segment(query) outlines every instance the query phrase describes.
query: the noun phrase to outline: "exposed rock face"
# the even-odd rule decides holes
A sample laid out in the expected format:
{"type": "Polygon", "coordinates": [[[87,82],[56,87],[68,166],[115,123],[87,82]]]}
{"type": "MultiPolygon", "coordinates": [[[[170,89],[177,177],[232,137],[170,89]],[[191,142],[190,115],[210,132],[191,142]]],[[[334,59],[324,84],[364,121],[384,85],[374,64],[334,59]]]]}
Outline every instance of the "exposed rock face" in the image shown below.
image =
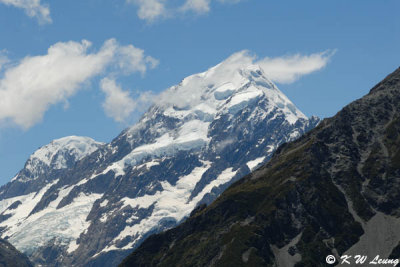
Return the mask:
{"type": "Polygon", "coordinates": [[[28,257],[21,253],[17,250],[8,242],[2,239],[0,239],[0,267],[33,267],[32,263],[29,261],[28,257]]]}
{"type": "Polygon", "coordinates": [[[325,266],[326,255],[339,255],[355,253],[369,256],[369,261],[379,254],[381,258],[400,257],[400,225],[400,69],[397,70],[372,89],[369,94],[345,107],[334,117],[323,120],[316,128],[295,141],[281,146],[271,160],[264,166],[232,185],[209,206],[193,213],[190,218],[178,227],[150,237],[123,262],[123,266],[325,266]]]}
{"type": "Polygon", "coordinates": [[[7,237],[15,246],[29,255],[34,262],[46,266],[115,266],[149,235],[175,226],[189,215],[196,206],[213,201],[227,187],[268,160],[279,145],[297,138],[317,124],[320,120],[315,117],[308,119],[265,75],[259,66],[238,64],[241,54],[237,54],[205,72],[191,76],[166,91],[137,124],[125,130],[108,145],[101,144],[84,157],[77,157],[70,161],[62,154],[58,161],[72,163],[66,168],[57,169],[58,164],[48,163],[34,181],[46,181],[37,185],[34,190],[27,190],[24,183],[33,180],[17,178],[0,190],[2,213],[2,236],[7,237]],[[14,189],[18,185],[25,190],[14,189]]]}

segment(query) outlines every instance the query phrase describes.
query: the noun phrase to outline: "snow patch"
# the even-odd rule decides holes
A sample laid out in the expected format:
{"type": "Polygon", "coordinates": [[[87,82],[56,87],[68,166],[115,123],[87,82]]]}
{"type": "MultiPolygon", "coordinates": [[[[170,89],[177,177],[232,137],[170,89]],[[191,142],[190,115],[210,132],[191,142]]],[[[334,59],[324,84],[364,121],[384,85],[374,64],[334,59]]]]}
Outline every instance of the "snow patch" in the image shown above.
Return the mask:
{"type": "Polygon", "coordinates": [[[259,97],[263,96],[263,92],[257,88],[253,86],[251,86],[244,91],[234,94],[226,106],[226,110],[227,109],[229,113],[234,114],[241,110],[245,107],[256,101],[259,97]]]}
{"type": "Polygon", "coordinates": [[[236,175],[237,171],[233,171],[233,168],[227,168],[226,170],[222,171],[222,173],[214,180],[204,187],[202,191],[194,198],[193,199],[191,203],[192,203],[194,204],[193,209],[198,202],[202,200],[202,198],[214,188],[229,182],[232,178],[236,175]]]}
{"type": "Polygon", "coordinates": [[[369,221],[363,224],[364,234],[360,237],[359,241],[348,250],[342,255],[356,255],[362,253],[362,255],[366,255],[370,258],[373,259],[376,255],[380,255],[380,258],[387,258],[395,247],[399,244],[400,240],[400,219],[392,216],[388,216],[378,211],[369,221]]]}
{"type": "MultiPolygon", "coordinates": [[[[166,181],[161,183],[164,190],[162,190],[153,195],[147,195],[134,199],[124,198],[121,201],[125,202],[122,208],[128,205],[132,207],[147,208],[154,204],[154,210],[150,217],[143,219],[139,223],[132,226],[126,226],[114,240],[119,240],[124,238],[127,236],[142,236],[155,227],[159,225],[160,221],[168,219],[173,220],[177,222],[181,220],[191,212],[197,203],[193,201],[189,202],[190,195],[195,186],[202,176],[211,165],[211,162],[203,162],[203,166],[197,167],[188,175],[181,177],[174,187],[166,181]]],[[[120,248],[116,248],[114,244],[110,243],[102,252],[106,252],[111,250],[122,249],[120,248]]],[[[135,237],[135,241],[127,245],[123,249],[129,249],[140,239],[135,237]]]]}
{"type": "Polygon", "coordinates": [[[123,169],[123,166],[129,165],[134,166],[147,157],[154,157],[158,158],[162,156],[169,156],[174,154],[178,151],[183,151],[201,148],[209,142],[207,135],[209,123],[198,120],[193,120],[183,124],[179,129],[175,137],[172,132],[167,133],[156,139],[154,143],[140,146],[135,149],[120,161],[113,164],[119,166],[118,169],[123,169]]]}
{"type": "Polygon", "coordinates": [[[149,170],[151,167],[156,166],[160,164],[158,161],[156,161],[152,160],[154,161],[150,161],[146,163],[145,164],[146,168],[149,170]]]}
{"type": "Polygon", "coordinates": [[[18,249],[28,254],[32,252],[37,247],[42,246],[55,237],[63,245],[68,245],[68,251],[71,252],[77,247],[74,243],[81,233],[90,226],[90,222],[85,219],[90,211],[94,202],[102,196],[102,194],[94,194],[86,195],[82,193],[70,204],[59,209],[56,208],[61,199],[68,194],[73,187],[67,187],[60,190],[58,197],[43,210],[29,216],[30,211],[34,208],[44,194],[52,184],[49,184],[36,195],[32,194],[23,197],[23,203],[17,207],[16,212],[11,218],[0,224],[0,226],[9,226],[2,236],[10,236],[9,241],[18,249]]]}
{"type": "Polygon", "coordinates": [[[235,88],[233,84],[229,82],[222,85],[215,90],[214,95],[215,99],[219,100],[223,100],[228,98],[229,97],[235,92],[235,88]]]}
{"type": "Polygon", "coordinates": [[[69,254],[75,251],[79,246],[79,244],[77,244],[76,239],[75,241],[71,241],[67,249],[67,253],[69,253],[69,254]]]}
{"type": "MultiPolygon", "coordinates": [[[[298,243],[302,235],[302,233],[301,233],[295,237],[290,243],[281,248],[276,247],[278,246],[272,245],[271,248],[275,258],[275,263],[277,267],[281,267],[294,266],[300,261],[301,261],[302,257],[299,253],[295,253],[293,256],[290,252],[289,254],[289,249],[294,246],[298,243]]],[[[352,254],[346,254],[349,255],[354,255],[352,254]]]]}
{"type": "Polygon", "coordinates": [[[100,207],[104,207],[107,206],[109,202],[108,199],[104,199],[100,204],[100,207]]]}
{"type": "Polygon", "coordinates": [[[0,227],[6,227],[6,229],[3,233],[3,236],[11,236],[19,230],[19,227],[29,215],[30,213],[39,202],[44,194],[50,187],[58,182],[58,179],[42,188],[38,193],[31,193],[27,195],[20,196],[7,199],[0,201],[0,210],[6,214],[12,215],[11,217],[0,223],[0,227]],[[21,203],[17,208],[4,212],[10,205],[16,201],[20,201],[21,203]]]}
{"type": "Polygon", "coordinates": [[[254,170],[264,161],[265,157],[266,156],[257,158],[254,160],[247,162],[247,165],[252,172],[254,170]]]}
{"type": "Polygon", "coordinates": [[[126,226],[114,240],[120,240],[128,236],[135,236],[135,240],[122,248],[117,248],[113,242],[99,253],[115,250],[131,249],[144,234],[156,227],[159,227],[161,221],[167,220],[171,220],[175,222],[179,222],[193,210],[201,199],[215,187],[229,182],[237,172],[229,168],[225,170],[213,181],[204,188],[195,198],[190,201],[190,196],[195,186],[200,180],[202,176],[211,165],[211,162],[204,162],[203,167],[197,167],[188,175],[181,177],[178,181],[175,186],[165,181],[161,183],[164,189],[153,195],[147,195],[135,199],[123,198],[124,204],[122,208],[128,205],[139,208],[147,208],[154,204],[153,212],[150,217],[145,218],[138,223],[132,226],[126,226]]]}

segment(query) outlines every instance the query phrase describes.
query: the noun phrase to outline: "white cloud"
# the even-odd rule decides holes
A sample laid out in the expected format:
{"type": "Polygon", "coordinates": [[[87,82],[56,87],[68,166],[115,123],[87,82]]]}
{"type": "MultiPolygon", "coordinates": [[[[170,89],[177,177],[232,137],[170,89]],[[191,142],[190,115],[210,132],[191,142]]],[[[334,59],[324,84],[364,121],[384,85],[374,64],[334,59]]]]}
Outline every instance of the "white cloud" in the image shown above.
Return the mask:
{"type": "Polygon", "coordinates": [[[208,13],[210,10],[210,1],[212,0],[187,0],[184,4],[181,9],[184,12],[189,11],[193,11],[200,14],[203,13],[208,13]]]}
{"type": "Polygon", "coordinates": [[[118,61],[119,61],[119,67],[125,72],[131,73],[135,72],[139,72],[143,75],[146,72],[147,68],[154,68],[159,64],[158,60],[150,56],[145,56],[144,50],[137,48],[132,45],[128,45],[120,48],[118,53],[120,57],[118,61]]]}
{"type": "Polygon", "coordinates": [[[125,0],[129,3],[132,3],[138,6],[138,10],[137,14],[140,19],[146,20],[150,22],[161,17],[166,16],[167,12],[167,10],[165,6],[165,0],[125,0]]]}
{"type": "Polygon", "coordinates": [[[52,21],[51,17],[50,16],[50,10],[48,6],[49,5],[41,4],[40,0],[0,0],[0,4],[1,3],[19,8],[24,9],[27,15],[31,17],[36,17],[39,21],[41,23],[51,23],[52,21]]]}
{"type": "Polygon", "coordinates": [[[116,84],[115,80],[108,78],[103,78],[100,84],[101,89],[105,93],[106,97],[103,103],[103,107],[106,115],[112,118],[118,122],[126,122],[130,117],[133,112],[138,109],[142,109],[149,106],[152,102],[154,98],[149,91],[141,94],[137,99],[133,99],[129,92],[122,89],[121,86],[116,84]]]}
{"type": "Polygon", "coordinates": [[[134,100],[132,99],[127,91],[123,91],[120,86],[116,84],[114,80],[107,78],[103,78],[100,84],[102,91],[106,94],[106,98],[103,104],[103,107],[107,116],[108,116],[119,122],[122,122],[128,118],[135,108],[136,104],[134,100]]]}
{"type": "Polygon", "coordinates": [[[157,61],[151,57],[145,56],[143,50],[130,46],[121,46],[113,39],[106,41],[99,51],[90,53],[89,50],[91,43],[85,40],[80,43],[74,42],[57,43],[49,48],[46,55],[27,57],[16,65],[5,70],[3,76],[0,80],[0,121],[10,121],[26,129],[41,121],[45,112],[53,105],[64,102],[82,88],[82,84],[94,77],[101,74],[107,70],[111,71],[116,75],[122,72],[126,73],[139,72],[143,73],[149,68],[155,67],[157,61]]]}
{"type": "Polygon", "coordinates": [[[222,3],[233,4],[237,3],[243,0],[217,0],[222,3]]]}
{"type": "MultiPolygon", "coordinates": [[[[127,3],[131,3],[137,6],[138,10],[137,14],[139,18],[147,21],[148,22],[153,22],[158,19],[163,18],[170,18],[182,14],[189,12],[199,14],[203,14],[207,13],[211,10],[211,6],[212,0],[182,0],[178,1],[158,0],[126,0],[127,3]]],[[[218,2],[221,4],[232,4],[240,2],[242,0],[213,0],[214,2],[218,2]]]]}
{"type": "Polygon", "coordinates": [[[255,63],[260,65],[271,80],[278,83],[291,83],[297,80],[303,76],[319,70],[325,67],[329,61],[332,55],[334,55],[335,51],[325,51],[325,52],[310,54],[312,55],[304,55],[296,54],[291,56],[287,56],[274,58],[264,58],[255,63]]]}

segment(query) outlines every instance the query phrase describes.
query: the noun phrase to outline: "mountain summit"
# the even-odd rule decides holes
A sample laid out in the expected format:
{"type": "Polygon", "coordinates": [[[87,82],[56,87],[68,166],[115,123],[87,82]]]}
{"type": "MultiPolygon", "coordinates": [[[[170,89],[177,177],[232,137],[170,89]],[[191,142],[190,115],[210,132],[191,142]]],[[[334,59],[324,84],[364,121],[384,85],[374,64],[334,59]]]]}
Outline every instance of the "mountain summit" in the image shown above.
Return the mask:
{"type": "Polygon", "coordinates": [[[0,199],[10,199],[10,198],[35,192],[45,186],[52,182],[59,172],[62,172],[74,166],[76,162],[92,153],[105,144],[95,141],[88,137],[69,136],[55,140],[35,151],[29,158],[25,164],[24,168],[7,184],[0,189],[0,199]]]}
{"type": "MultiPolygon", "coordinates": [[[[331,254],[338,261],[342,255],[365,255],[370,263],[377,256],[381,259],[399,259],[400,253],[400,72],[399,68],[371,90],[369,94],[343,108],[336,116],[324,120],[314,129],[295,141],[280,146],[269,162],[249,175],[232,185],[208,207],[194,211],[190,218],[176,228],[149,237],[120,266],[276,266],[280,267],[303,266],[326,266],[326,257],[331,254]]],[[[354,257],[349,259],[352,267],[356,265],[354,257]]]]}
{"type": "MultiPolygon", "coordinates": [[[[238,53],[205,72],[185,78],[181,83],[166,90],[136,125],[125,130],[109,144],[85,143],[87,155],[74,158],[74,162],[66,168],[58,168],[73,161],[61,160],[53,152],[33,154],[46,155],[39,166],[47,166],[39,176],[44,178],[27,179],[17,178],[0,189],[0,204],[2,208],[1,233],[16,247],[29,255],[33,262],[45,266],[115,266],[149,235],[173,227],[190,215],[193,209],[204,203],[208,204],[231,184],[269,160],[278,146],[297,138],[317,124],[320,120],[315,117],[308,119],[266,76],[260,67],[243,61],[243,53],[238,53]],[[37,184],[34,191],[27,190],[26,183],[33,183],[32,180],[48,181],[37,184]]],[[[33,172],[28,163],[20,173],[33,172]]]]}

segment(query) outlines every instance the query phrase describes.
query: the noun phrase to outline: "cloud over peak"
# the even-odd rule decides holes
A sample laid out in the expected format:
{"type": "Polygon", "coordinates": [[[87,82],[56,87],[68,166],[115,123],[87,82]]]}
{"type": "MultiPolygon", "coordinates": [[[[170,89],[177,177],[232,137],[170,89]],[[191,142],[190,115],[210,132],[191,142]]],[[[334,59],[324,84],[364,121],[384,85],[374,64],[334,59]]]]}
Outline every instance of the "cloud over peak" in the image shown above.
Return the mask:
{"type": "Polygon", "coordinates": [[[208,92],[212,88],[216,89],[226,85],[233,88],[241,88],[243,85],[243,78],[247,81],[252,80],[249,77],[249,70],[262,69],[266,77],[270,80],[277,83],[292,83],[299,79],[303,76],[319,70],[326,66],[334,52],[329,51],[307,55],[297,54],[290,56],[286,56],[270,58],[269,57],[258,59],[256,55],[247,50],[243,50],[233,54],[217,65],[210,68],[204,72],[192,75],[183,79],[179,86],[174,86],[158,95],[156,103],[159,105],[172,105],[184,109],[189,106],[194,107],[204,102],[204,92],[208,92]]]}
{"type": "Polygon", "coordinates": [[[330,61],[331,57],[336,53],[336,50],[326,50],[326,51],[309,54],[299,54],[301,53],[276,57],[269,57],[259,58],[254,54],[247,50],[243,50],[233,54],[217,66],[231,72],[241,68],[244,68],[250,65],[257,65],[261,67],[268,78],[275,83],[288,84],[292,83],[304,76],[323,69],[330,61]]]}
{"type": "Polygon", "coordinates": [[[291,83],[297,80],[303,76],[322,69],[327,65],[331,57],[335,54],[336,50],[328,50],[323,52],[306,55],[296,54],[287,56],[272,58],[267,57],[256,62],[260,65],[271,80],[278,83],[291,83]]]}

